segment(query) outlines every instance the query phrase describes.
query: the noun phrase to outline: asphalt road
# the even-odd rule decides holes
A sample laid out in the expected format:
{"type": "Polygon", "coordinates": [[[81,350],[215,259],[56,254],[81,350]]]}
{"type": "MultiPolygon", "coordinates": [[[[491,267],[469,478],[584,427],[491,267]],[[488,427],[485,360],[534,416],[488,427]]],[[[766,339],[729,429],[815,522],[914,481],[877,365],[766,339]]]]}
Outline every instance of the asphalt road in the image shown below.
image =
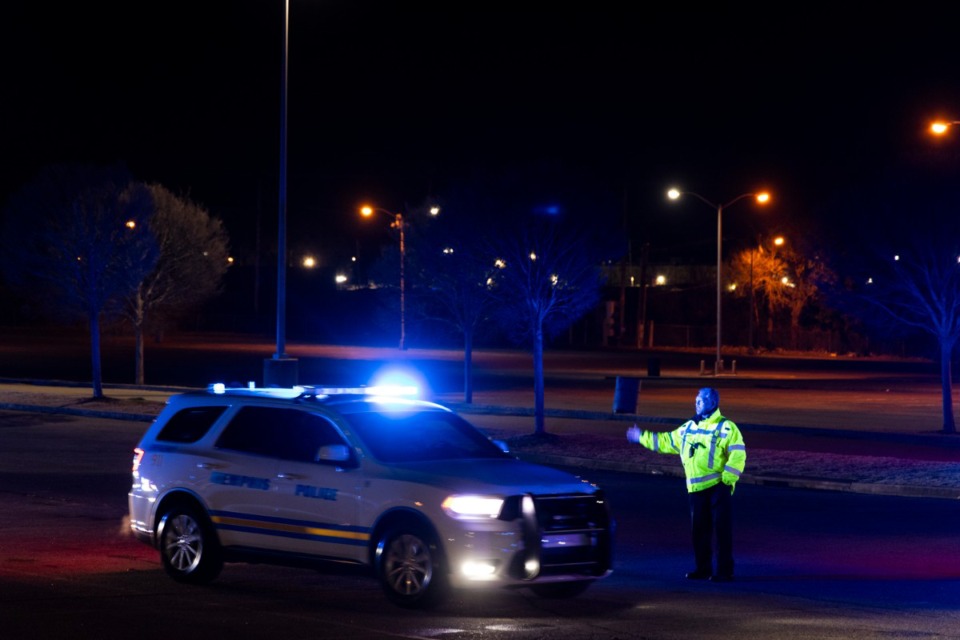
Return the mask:
{"type": "Polygon", "coordinates": [[[548,638],[559,640],[590,638],[853,638],[960,638],[960,558],[954,501],[859,495],[746,485],[735,495],[738,580],[728,586],[688,582],[681,577],[690,564],[685,493],[679,479],[594,471],[589,478],[607,488],[618,524],[616,573],[573,601],[540,600],[522,591],[457,597],[435,612],[409,612],[389,605],[368,576],[262,566],[230,565],[211,587],[193,588],[173,583],[162,572],[155,552],[125,535],[126,495],[132,449],[144,428],[143,423],[0,411],[0,615],[5,637],[71,638],[198,638],[221,637],[266,638],[548,638]]]}

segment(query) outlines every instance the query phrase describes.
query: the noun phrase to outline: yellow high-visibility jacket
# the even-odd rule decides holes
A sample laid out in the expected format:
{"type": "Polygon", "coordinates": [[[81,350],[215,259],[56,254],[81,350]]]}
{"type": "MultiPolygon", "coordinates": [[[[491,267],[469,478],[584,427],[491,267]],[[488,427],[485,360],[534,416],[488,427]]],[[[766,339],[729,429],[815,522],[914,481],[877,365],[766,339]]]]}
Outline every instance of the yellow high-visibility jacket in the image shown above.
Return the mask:
{"type": "Polygon", "coordinates": [[[660,454],[680,454],[686,478],[687,490],[691,493],[703,490],[722,482],[732,486],[738,481],[745,467],[746,449],[742,435],[735,423],[723,417],[718,408],[711,416],[698,422],[691,419],[672,432],[641,431],[639,444],[660,454]]]}

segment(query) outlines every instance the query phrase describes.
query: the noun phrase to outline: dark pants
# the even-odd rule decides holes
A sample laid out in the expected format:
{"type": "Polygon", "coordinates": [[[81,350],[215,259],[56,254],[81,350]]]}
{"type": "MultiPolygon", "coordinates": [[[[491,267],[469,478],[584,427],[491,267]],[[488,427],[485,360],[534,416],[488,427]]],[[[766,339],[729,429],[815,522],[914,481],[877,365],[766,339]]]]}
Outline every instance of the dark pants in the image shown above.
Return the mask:
{"type": "Polygon", "coordinates": [[[721,483],[707,489],[689,494],[692,530],[692,536],[697,572],[725,576],[733,576],[734,566],[732,547],[732,504],[731,487],[721,483]],[[715,533],[716,539],[716,549],[717,563],[716,572],[712,572],[712,539],[715,533]]]}

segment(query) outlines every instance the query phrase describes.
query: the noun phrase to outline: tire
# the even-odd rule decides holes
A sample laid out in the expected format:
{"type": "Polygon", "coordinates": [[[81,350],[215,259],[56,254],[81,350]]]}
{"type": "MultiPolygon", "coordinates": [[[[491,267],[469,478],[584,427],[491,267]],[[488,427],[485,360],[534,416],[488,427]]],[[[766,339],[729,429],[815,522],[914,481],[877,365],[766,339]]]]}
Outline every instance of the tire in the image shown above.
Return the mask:
{"type": "Polygon", "coordinates": [[[421,527],[408,527],[389,529],[381,536],[376,549],[376,565],[377,577],[386,596],[397,605],[408,608],[425,608],[435,606],[447,596],[448,583],[443,564],[441,551],[435,537],[425,532],[421,527]]]}
{"type": "Polygon", "coordinates": [[[218,576],[223,566],[221,550],[211,523],[197,508],[189,506],[175,505],[160,518],[158,544],[162,564],[167,574],[175,581],[192,584],[207,584],[218,576]]]}
{"type": "Polygon", "coordinates": [[[531,586],[532,592],[540,598],[557,599],[571,598],[582,594],[592,584],[593,580],[581,580],[583,581],[560,582],[535,585],[531,586]]]}

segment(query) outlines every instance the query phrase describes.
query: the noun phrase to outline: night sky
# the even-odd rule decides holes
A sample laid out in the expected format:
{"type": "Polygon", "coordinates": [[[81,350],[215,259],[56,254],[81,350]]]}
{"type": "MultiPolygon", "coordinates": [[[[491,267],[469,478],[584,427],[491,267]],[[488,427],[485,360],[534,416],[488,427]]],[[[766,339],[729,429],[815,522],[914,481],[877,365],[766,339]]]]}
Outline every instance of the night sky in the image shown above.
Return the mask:
{"type": "MultiPolygon", "coordinates": [[[[868,4],[859,12],[808,3],[772,4],[760,9],[702,8],[700,3],[671,3],[669,9],[643,3],[398,2],[290,0],[288,215],[293,242],[349,246],[364,230],[355,208],[364,199],[395,211],[447,193],[473,175],[546,164],[558,168],[600,206],[618,206],[634,239],[673,246],[702,222],[704,240],[711,241],[716,218],[700,204],[671,209],[662,194],[673,183],[720,203],[762,187],[775,193],[775,204],[763,215],[747,206],[728,216],[731,234],[754,234],[781,223],[816,226],[818,209],[839,190],[881,179],[886,170],[931,144],[923,128],[936,115],[960,120],[960,49],[957,45],[958,14],[920,3],[898,4],[895,11],[868,4]]],[[[52,162],[125,163],[137,177],[188,194],[224,220],[238,252],[252,245],[257,216],[266,235],[276,231],[283,26],[283,0],[6,2],[0,26],[3,72],[0,197],[4,200],[42,166],[52,162]]]]}

